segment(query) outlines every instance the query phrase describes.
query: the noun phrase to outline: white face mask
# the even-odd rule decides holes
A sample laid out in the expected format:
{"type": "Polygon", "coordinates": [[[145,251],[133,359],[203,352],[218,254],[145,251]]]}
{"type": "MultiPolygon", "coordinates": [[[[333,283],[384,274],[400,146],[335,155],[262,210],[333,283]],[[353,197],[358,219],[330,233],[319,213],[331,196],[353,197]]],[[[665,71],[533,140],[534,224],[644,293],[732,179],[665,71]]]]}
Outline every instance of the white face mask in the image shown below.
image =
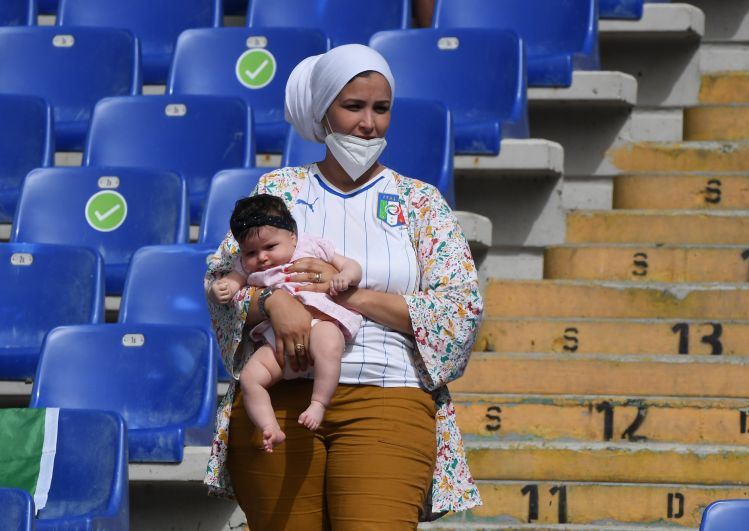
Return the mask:
{"type": "Polygon", "coordinates": [[[386,146],[386,141],[384,138],[364,139],[351,135],[331,132],[325,138],[325,143],[333,156],[354,182],[358,179],[375,163],[386,146]]]}

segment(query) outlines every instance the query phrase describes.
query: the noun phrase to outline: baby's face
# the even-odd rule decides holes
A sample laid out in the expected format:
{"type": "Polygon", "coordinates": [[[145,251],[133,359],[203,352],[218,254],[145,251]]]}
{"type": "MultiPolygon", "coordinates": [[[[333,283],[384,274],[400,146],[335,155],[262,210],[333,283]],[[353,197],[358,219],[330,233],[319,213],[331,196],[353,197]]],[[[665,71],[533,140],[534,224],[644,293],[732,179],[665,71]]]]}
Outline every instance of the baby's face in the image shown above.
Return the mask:
{"type": "Polygon", "coordinates": [[[270,268],[290,262],[296,246],[296,237],[294,233],[286,230],[270,226],[262,226],[256,235],[248,235],[240,244],[240,249],[242,260],[242,266],[247,273],[266,270],[270,268]]]}

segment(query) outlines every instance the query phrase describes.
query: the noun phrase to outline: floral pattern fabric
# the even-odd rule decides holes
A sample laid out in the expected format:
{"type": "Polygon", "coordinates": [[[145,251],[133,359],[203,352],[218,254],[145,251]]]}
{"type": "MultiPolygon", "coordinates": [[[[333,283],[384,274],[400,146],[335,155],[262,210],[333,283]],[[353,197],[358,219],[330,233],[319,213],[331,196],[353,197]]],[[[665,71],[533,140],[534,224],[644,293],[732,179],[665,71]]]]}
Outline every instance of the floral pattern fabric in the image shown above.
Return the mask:
{"type": "MultiPolygon", "coordinates": [[[[446,385],[463,374],[479,327],[483,307],[475,268],[467,243],[454,215],[434,186],[392,172],[397,184],[402,210],[406,217],[408,229],[421,269],[421,284],[419,293],[404,296],[408,306],[418,350],[414,357],[418,375],[425,387],[432,392],[437,407],[436,434],[437,456],[431,490],[432,513],[447,511],[462,511],[481,504],[479,492],[468,468],[461,435],[456,422],[455,409],[446,385]]],[[[255,288],[245,287],[236,294],[231,304],[224,305],[208,304],[225,367],[234,377],[225,396],[218,407],[213,443],[204,481],[213,495],[231,497],[233,492],[226,464],[230,414],[238,383],[236,379],[252,350],[236,351],[240,342],[251,296],[255,288]]],[[[254,192],[281,196],[291,211],[302,183],[310,176],[309,166],[281,168],[262,176],[254,192]]],[[[215,280],[232,270],[234,256],[240,249],[230,233],[209,260],[205,281],[206,289],[215,280]]]]}

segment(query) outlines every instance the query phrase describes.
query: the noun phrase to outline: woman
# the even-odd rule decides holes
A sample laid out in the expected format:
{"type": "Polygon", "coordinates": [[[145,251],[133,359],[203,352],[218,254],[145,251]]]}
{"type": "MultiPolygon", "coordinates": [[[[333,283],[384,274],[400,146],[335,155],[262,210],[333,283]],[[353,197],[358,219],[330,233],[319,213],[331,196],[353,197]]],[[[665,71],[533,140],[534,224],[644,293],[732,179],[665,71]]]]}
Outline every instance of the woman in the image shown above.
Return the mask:
{"type": "MultiPolygon", "coordinates": [[[[234,381],[220,407],[206,482],[215,495],[235,494],[252,530],[414,530],[418,519],[449,510],[459,511],[480,504],[479,493],[469,472],[446,383],[463,374],[483,311],[475,269],[465,238],[448,206],[433,186],[400,175],[378,163],[389,121],[395,83],[387,63],[377,52],[363,45],[344,45],[301,62],[291,74],[286,87],[286,118],[304,138],[327,144],[325,159],[317,164],[276,170],[262,177],[255,191],[279,196],[287,202],[300,230],[333,240],[339,252],[361,263],[365,275],[359,286],[337,296],[335,301],[363,315],[363,325],[343,355],[340,384],[319,430],[313,433],[295,423],[309,396],[312,382],[304,378],[280,382],[270,392],[279,423],[288,437],[271,455],[262,451],[261,435],[248,422],[234,381]]],[[[294,370],[306,370],[310,314],[284,290],[244,288],[228,305],[209,305],[226,368],[236,376],[254,347],[242,334],[267,317],[274,329],[279,364],[289,363],[294,370]]],[[[309,282],[307,289],[326,292],[335,269],[319,259],[301,259],[290,268],[289,281],[309,282]]],[[[206,286],[230,271],[238,245],[229,234],[209,263],[206,286]]]]}

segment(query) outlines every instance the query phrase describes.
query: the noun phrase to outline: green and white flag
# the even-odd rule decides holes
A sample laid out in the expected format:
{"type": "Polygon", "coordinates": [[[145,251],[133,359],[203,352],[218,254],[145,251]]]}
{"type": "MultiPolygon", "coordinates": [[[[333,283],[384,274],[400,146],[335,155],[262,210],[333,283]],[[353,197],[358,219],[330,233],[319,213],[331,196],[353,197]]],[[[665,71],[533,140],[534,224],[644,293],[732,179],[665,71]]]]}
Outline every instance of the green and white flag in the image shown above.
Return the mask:
{"type": "Polygon", "coordinates": [[[13,487],[25,490],[33,496],[37,511],[43,508],[46,504],[51,483],[57,444],[59,408],[35,409],[0,409],[0,487],[13,487]]]}

